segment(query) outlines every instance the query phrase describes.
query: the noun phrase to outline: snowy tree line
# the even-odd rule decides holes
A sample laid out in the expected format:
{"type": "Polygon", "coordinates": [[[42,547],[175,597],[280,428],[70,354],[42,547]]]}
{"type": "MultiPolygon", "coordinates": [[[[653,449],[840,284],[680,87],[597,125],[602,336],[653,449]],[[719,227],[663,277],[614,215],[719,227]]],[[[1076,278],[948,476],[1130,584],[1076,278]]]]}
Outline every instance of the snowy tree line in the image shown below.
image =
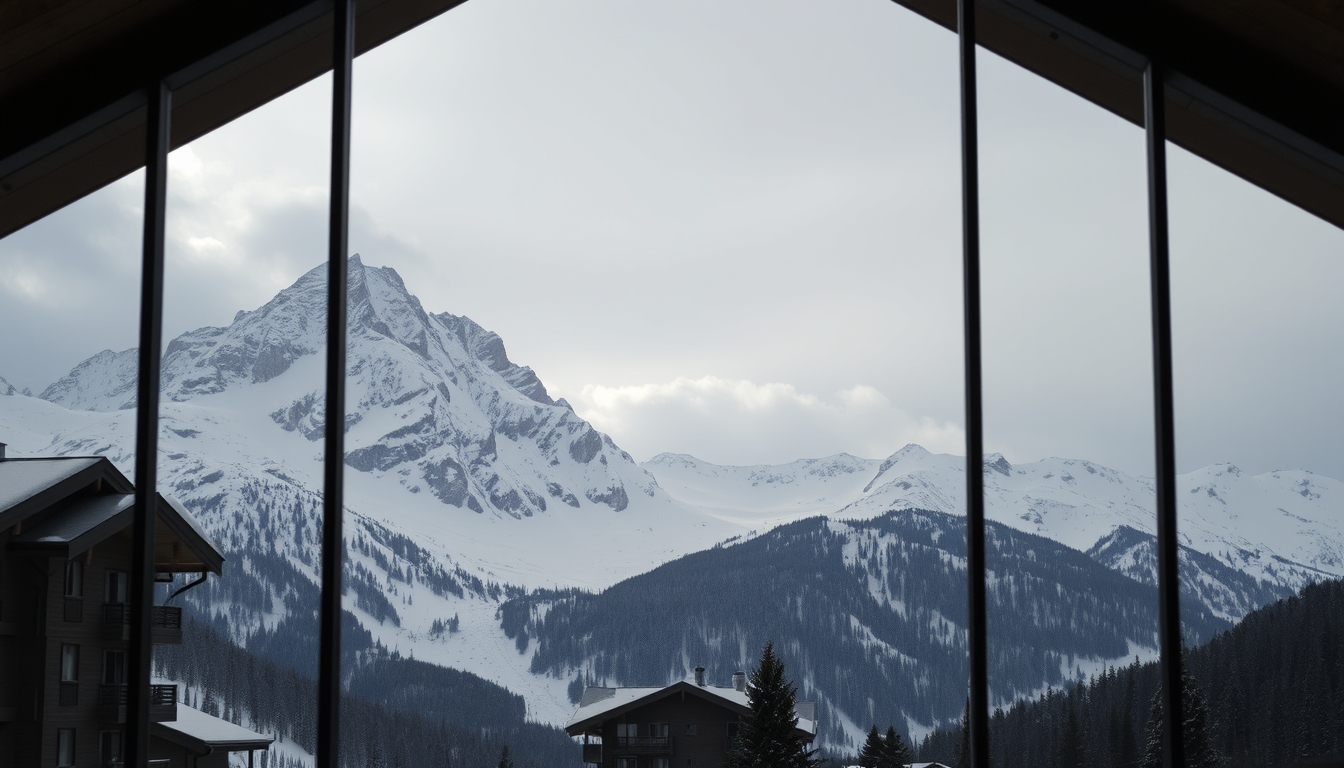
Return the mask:
{"type": "MultiPolygon", "coordinates": [[[[1184,696],[1188,724],[1203,732],[1214,758],[1190,764],[1221,764],[1228,768],[1305,764],[1338,764],[1344,756],[1344,581],[1334,580],[1305,587],[1301,593],[1252,613],[1236,626],[1185,655],[1190,681],[1184,696]]],[[[1156,746],[1154,700],[1160,684],[1158,664],[1136,662],[1122,669],[1113,669],[1065,689],[1050,689],[1035,700],[1019,702],[993,714],[990,723],[991,764],[1113,768],[1139,768],[1150,763],[1156,746]]],[[[956,765],[961,755],[962,732],[955,728],[932,733],[920,744],[919,759],[956,765]]]]}
{"type": "MultiPolygon", "coordinates": [[[[823,738],[837,745],[845,742],[835,709],[862,723],[900,723],[907,716],[926,724],[950,723],[961,711],[968,670],[965,631],[964,519],[933,512],[901,511],[839,529],[820,518],[787,525],[740,544],[692,554],[598,593],[542,590],[504,602],[499,613],[502,628],[523,653],[535,642],[532,672],[572,677],[572,698],[594,679],[630,686],[663,684],[686,675],[686,663],[706,665],[711,679],[726,683],[732,673],[750,663],[753,652],[771,638],[798,681],[804,698],[822,700],[823,738]]],[[[1082,659],[1123,657],[1132,644],[1149,644],[1156,624],[1154,589],[1104,567],[1085,554],[1052,541],[991,523],[988,527],[990,615],[995,622],[991,672],[1001,689],[1019,693],[1071,682],[1082,659]]],[[[1190,599],[1191,630],[1203,638],[1229,625],[1190,599]]]]}
{"type": "MultiPolygon", "coordinates": [[[[561,730],[526,722],[523,698],[473,675],[403,658],[376,648],[347,661],[348,694],[342,699],[341,764],[347,768],[409,768],[413,766],[440,766],[444,768],[492,768],[507,742],[519,768],[578,764],[578,748],[561,730]]],[[[191,701],[210,713],[292,742],[310,753],[315,749],[317,686],[314,678],[244,651],[207,626],[189,618],[184,623],[182,645],[155,646],[155,675],[183,682],[189,690],[204,691],[191,701]]]]}

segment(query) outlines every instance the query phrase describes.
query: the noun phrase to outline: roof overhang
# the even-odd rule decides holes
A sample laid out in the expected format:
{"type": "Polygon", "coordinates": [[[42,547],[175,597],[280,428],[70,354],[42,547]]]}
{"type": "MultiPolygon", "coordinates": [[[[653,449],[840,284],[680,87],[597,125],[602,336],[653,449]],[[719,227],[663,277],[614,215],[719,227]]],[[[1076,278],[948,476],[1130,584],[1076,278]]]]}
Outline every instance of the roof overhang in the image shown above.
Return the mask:
{"type": "MultiPolygon", "coordinates": [[[[0,11],[0,238],[144,166],[147,85],[164,79],[173,91],[172,148],[179,147],[331,70],[332,0],[260,0],[214,3],[185,0],[33,0],[0,11]]],[[[357,0],[356,53],[362,53],[460,4],[463,0],[357,0]]]]}
{"type": "MultiPolygon", "coordinates": [[[[330,70],[332,0],[258,0],[220,4],[175,0],[31,0],[0,12],[0,238],[143,166],[147,84],[165,79],[174,91],[173,148],[182,145],[330,70]]],[[[1166,91],[1169,138],[1178,145],[1340,227],[1344,227],[1344,56],[1344,6],[1336,0],[1157,0],[1169,74],[1166,91]]],[[[1114,0],[979,0],[978,41],[986,48],[1138,125],[1142,122],[1141,75],[1152,44],[1140,5],[1114,0]]],[[[358,0],[355,50],[360,54],[460,4],[464,0],[358,0]]],[[[956,0],[894,0],[945,27],[956,29],[956,0]]]]}
{"type": "Polygon", "coordinates": [[[194,753],[203,754],[215,751],[226,752],[236,752],[268,749],[275,739],[179,704],[176,720],[150,723],[151,736],[163,739],[183,747],[194,753]]]}
{"type": "Polygon", "coordinates": [[[39,482],[39,487],[22,490],[23,498],[0,510],[0,530],[5,530],[47,509],[80,492],[92,488],[124,494],[133,492],[132,484],[106,457],[92,457],[22,458],[5,459],[0,468],[0,476],[13,470],[34,473],[40,470],[49,477],[39,482]]]}
{"type": "MultiPolygon", "coordinates": [[[[1344,36],[1344,3],[1304,0],[1164,0],[1158,3],[1162,46],[1166,70],[1167,136],[1173,143],[1330,222],[1344,228],[1344,36]]],[[[1143,124],[1142,79],[1153,43],[1142,4],[1088,0],[978,0],[977,39],[982,46],[1139,126],[1143,124]]],[[[951,30],[957,27],[956,0],[893,0],[951,30]]]]}
{"type": "MultiPolygon", "coordinates": [[[[30,528],[11,539],[9,549],[41,553],[53,557],[74,558],[132,526],[134,519],[134,494],[114,494],[80,497],[64,504],[30,528]]],[[[193,517],[174,500],[158,495],[154,566],[159,572],[221,574],[224,557],[215,544],[199,527],[193,517]]]]}
{"type": "MultiPolygon", "coordinates": [[[[675,695],[688,694],[729,710],[739,715],[748,715],[750,708],[732,700],[716,694],[713,688],[698,686],[686,681],[679,681],[613,708],[604,710],[584,719],[571,722],[565,726],[566,733],[571,736],[577,736],[598,731],[606,721],[621,717],[625,713],[675,695]]],[[[795,728],[797,734],[809,742],[816,737],[814,733],[801,728],[795,728]]]]}

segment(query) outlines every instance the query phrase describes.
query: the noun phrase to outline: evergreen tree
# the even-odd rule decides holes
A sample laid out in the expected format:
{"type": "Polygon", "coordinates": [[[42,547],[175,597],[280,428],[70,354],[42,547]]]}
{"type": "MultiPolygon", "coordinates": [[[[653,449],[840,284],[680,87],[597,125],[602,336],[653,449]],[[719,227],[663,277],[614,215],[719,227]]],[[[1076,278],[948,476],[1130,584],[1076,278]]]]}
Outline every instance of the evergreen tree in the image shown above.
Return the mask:
{"type": "Polygon", "coordinates": [[[970,768],[969,711],[969,699],[967,697],[961,723],[961,734],[960,745],[956,768],[970,768]]]}
{"type": "Polygon", "coordinates": [[[899,768],[912,762],[912,757],[908,748],[894,726],[889,726],[883,741],[883,754],[886,762],[878,764],[883,768],[899,768]]]}
{"type": "Polygon", "coordinates": [[[815,768],[820,763],[796,735],[797,719],[795,712],[796,700],[796,687],[784,675],[784,664],[774,653],[773,642],[767,642],[763,650],[759,666],[751,674],[748,689],[749,712],[742,720],[737,741],[727,757],[724,768],[815,768]]]}
{"type": "Polygon", "coordinates": [[[884,745],[876,725],[872,725],[864,745],[861,750],[858,763],[861,768],[886,768],[884,761],[885,754],[884,745]]]}
{"type": "Polygon", "coordinates": [[[1084,764],[1084,756],[1083,739],[1076,711],[1073,706],[1069,705],[1060,741],[1060,745],[1057,765],[1061,768],[1081,768],[1084,764]]]}
{"type": "Polygon", "coordinates": [[[501,755],[496,768],[514,768],[514,764],[508,745],[504,744],[502,748],[501,755]]]}
{"type": "MultiPolygon", "coordinates": [[[[1182,701],[1184,712],[1184,721],[1182,731],[1185,754],[1185,767],[1190,768],[1215,768],[1223,763],[1221,757],[1213,747],[1205,698],[1202,690],[1191,677],[1188,665],[1183,667],[1182,684],[1182,701]]],[[[1147,730],[1147,739],[1142,764],[1143,768],[1163,768],[1163,741],[1162,734],[1164,711],[1161,688],[1153,698],[1147,730]]]]}

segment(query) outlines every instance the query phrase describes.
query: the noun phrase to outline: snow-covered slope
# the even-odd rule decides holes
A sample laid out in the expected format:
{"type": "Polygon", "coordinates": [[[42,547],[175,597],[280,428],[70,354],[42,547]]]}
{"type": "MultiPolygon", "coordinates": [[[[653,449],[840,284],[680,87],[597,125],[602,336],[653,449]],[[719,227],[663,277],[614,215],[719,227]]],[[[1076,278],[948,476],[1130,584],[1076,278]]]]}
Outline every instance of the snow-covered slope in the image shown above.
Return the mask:
{"type": "MultiPolygon", "coordinates": [[[[965,459],[909,445],[880,462],[844,455],[777,466],[722,467],[682,455],[662,454],[643,464],[672,497],[696,504],[709,504],[726,519],[775,524],[825,511],[841,518],[867,519],[892,509],[926,509],[960,514],[965,508],[965,459]]],[[[1179,476],[1181,543],[1250,576],[1294,589],[1323,575],[1344,575],[1344,483],[1299,470],[1277,471],[1251,476],[1226,463],[1179,476]]],[[[1083,460],[1053,458],[1014,466],[998,454],[985,457],[986,514],[993,520],[1085,551],[1122,525],[1140,531],[1153,531],[1155,502],[1152,480],[1135,477],[1083,460]]]]}

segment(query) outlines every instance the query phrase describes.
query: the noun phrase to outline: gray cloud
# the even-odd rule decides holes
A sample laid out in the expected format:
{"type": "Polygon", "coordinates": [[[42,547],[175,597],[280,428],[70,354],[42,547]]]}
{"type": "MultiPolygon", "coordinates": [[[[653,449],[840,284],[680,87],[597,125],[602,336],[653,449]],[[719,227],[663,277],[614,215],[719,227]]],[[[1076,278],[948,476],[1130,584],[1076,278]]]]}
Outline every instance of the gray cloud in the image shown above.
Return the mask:
{"type": "MultiPolygon", "coordinates": [[[[511,353],[637,455],[681,449],[731,461],[771,461],[843,450],[876,455],[927,425],[961,424],[960,222],[955,37],[885,0],[846,3],[776,2],[645,4],[519,0],[465,5],[361,58],[356,65],[352,249],[399,270],[429,309],[465,314],[503,335],[511,353]],[[707,380],[792,388],[772,408],[749,410],[718,389],[700,411],[688,405],[686,383],[707,380]],[[836,393],[872,390],[887,404],[873,410],[844,406],[836,393]]],[[[982,111],[987,441],[1017,462],[1053,455],[1085,456],[1137,474],[1152,472],[1144,148],[1138,129],[982,51],[982,111]]],[[[1226,459],[1253,470],[1292,465],[1344,477],[1344,456],[1334,439],[1344,424],[1331,384],[1339,380],[1344,234],[1177,150],[1171,160],[1180,460],[1184,469],[1226,459]]],[[[258,305],[325,256],[327,81],[320,79],[174,154],[167,298],[169,333],[229,321],[235,311],[258,305]]],[[[21,386],[41,386],[99,348],[133,346],[139,236],[136,181],[128,178],[0,243],[3,336],[0,374],[21,386]],[[35,285],[60,286],[43,300],[35,285]]]]}

